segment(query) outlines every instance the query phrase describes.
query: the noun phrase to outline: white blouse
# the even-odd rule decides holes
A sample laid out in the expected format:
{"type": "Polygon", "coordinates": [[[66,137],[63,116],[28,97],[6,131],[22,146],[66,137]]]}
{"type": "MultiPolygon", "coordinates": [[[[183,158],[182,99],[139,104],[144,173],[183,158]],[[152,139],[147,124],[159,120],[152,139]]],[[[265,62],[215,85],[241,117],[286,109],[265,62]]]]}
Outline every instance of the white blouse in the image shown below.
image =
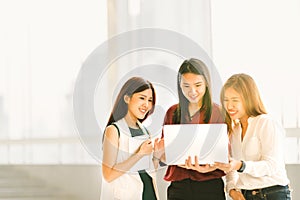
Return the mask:
{"type": "Polygon", "coordinates": [[[248,126],[242,142],[241,137],[242,131],[240,123],[236,124],[230,137],[231,147],[231,156],[236,160],[243,160],[247,164],[245,169],[241,174],[234,170],[226,175],[226,181],[227,183],[226,188],[229,193],[229,189],[244,189],[249,190],[262,188],[277,185],[285,185],[290,184],[286,174],[284,159],[284,147],[283,147],[285,135],[284,129],[267,115],[263,114],[255,117],[248,118],[248,126]]]}
{"type": "MultiPolygon", "coordinates": [[[[133,172],[127,171],[129,172],[123,174],[111,182],[107,182],[102,175],[101,192],[100,200],[142,200],[143,194],[143,183],[138,172],[133,172]]],[[[118,127],[120,135],[119,138],[119,147],[118,145],[119,150],[116,162],[120,163],[128,159],[132,155],[129,150],[129,139],[131,136],[129,128],[124,118],[123,118],[115,123],[118,127]]],[[[158,200],[159,200],[157,184],[156,183],[156,174],[153,165],[152,168],[146,171],[152,178],[154,189],[158,200]]],[[[142,125],[139,126],[143,129],[142,125]]],[[[152,166],[152,161],[151,164],[152,166]]]]}

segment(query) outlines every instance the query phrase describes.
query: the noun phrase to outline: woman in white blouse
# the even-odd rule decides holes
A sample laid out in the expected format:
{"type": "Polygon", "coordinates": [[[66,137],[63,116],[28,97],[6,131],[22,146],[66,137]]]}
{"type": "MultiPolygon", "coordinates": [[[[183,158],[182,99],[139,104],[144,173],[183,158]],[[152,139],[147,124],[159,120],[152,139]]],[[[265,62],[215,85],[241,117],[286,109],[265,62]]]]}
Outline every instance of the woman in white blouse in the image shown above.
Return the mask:
{"type": "Polygon", "coordinates": [[[231,156],[229,164],[219,163],[215,163],[216,167],[226,172],[226,187],[227,191],[233,200],[257,200],[261,199],[276,200],[290,200],[289,181],[287,177],[285,168],[283,143],[284,139],[284,129],[267,115],[256,85],[254,81],[249,75],[243,74],[235,74],[229,78],[222,88],[221,95],[221,101],[227,121],[230,140],[230,148],[231,156]]]}

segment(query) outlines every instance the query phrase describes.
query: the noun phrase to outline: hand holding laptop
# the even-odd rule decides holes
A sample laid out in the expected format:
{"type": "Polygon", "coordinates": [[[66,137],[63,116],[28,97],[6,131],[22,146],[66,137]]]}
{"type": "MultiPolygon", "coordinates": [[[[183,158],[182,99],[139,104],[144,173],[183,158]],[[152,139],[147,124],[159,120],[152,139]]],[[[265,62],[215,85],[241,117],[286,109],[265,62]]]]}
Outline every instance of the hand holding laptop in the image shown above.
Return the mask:
{"type": "Polygon", "coordinates": [[[195,161],[193,162],[192,160],[191,156],[189,156],[184,165],[177,165],[180,167],[187,169],[191,169],[197,171],[201,173],[205,173],[213,171],[217,169],[217,167],[215,165],[211,164],[205,164],[200,165],[198,160],[198,156],[195,156],[195,161]],[[191,164],[193,163],[194,163],[195,164],[191,164]]]}

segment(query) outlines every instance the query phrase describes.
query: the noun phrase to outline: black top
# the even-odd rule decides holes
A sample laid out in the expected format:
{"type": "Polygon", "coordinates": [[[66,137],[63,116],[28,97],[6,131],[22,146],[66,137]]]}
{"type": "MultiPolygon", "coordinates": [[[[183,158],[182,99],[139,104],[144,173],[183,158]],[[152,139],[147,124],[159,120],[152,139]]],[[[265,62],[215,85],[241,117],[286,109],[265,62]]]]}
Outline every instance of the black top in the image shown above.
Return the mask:
{"type": "MultiPolygon", "coordinates": [[[[144,170],[140,170],[139,173],[141,179],[143,183],[143,200],[154,200],[158,199],[156,197],[155,191],[153,186],[152,177],[144,170]]],[[[138,129],[129,128],[132,137],[143,135],[143,131],[140,128],[138,129]]]]}

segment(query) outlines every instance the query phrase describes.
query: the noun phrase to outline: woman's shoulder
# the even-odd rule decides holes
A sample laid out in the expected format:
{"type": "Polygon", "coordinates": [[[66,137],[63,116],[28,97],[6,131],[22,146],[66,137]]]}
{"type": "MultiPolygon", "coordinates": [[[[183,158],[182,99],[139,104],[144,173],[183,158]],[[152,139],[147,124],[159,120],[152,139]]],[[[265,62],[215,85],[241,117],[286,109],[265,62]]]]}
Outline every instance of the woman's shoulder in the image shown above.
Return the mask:
{"type": "Polygon", "coordinates": [[[220,115],[221,116],[222,115],[221,106],[216,103],[213,103],[212,106],[212,113],[215,115],[220,115]]]}
{"type": "Polygon", "coordinates": [[[249,120],[251,121],[262,122],[260,123],[268,122],[272,122],[274,121],[272,117],[270,115],[266,114],[262,114],[258,115],[254,117],[250,117],[249,120]]]}
{"type": "Polygon", "coordinates": [[[175,104],[173,105],[168,108],[167,113],[172,113],[177,109],[179,104],[175,104]]]}
{"type": "Polygon", "coordinates": [[[268,114],[260,114],[260,115],[253,117],[249,118],[248,122],[252,122],[252,121],[256,124],[260,126],[269,125],[273,125],[280,126],[280,123],[273,118],[273,117],[268,114]]]}
{"type": "Polygon", "coordinates": [[[271,133],[275,134],[276,132],[276,135],[285,136],[286,133],[284,128],[281,123],[272,117],[271,115],[267,114],[262,114],[257,116],[252,119],[254,123],[251,122],[252,126],[254,126],[258,128],[259,130],[263,130],[263,131],[260,133],[264,135],[266,131],[265,130],[268,130],[269,135],[271,133]]]}
{"type": "Polygon", "coordinates": [[[172,124],[173,118],[175,111],[178,107],[178,104],[173,104],[175,105],[170,106],[167,111],[164,118],[164,124],[172,124]]]}
{"type": "Polygon", "coordinates": [[[221,111],[221,107],[218,104],[214,103],[212,105],[212,111],[210,121],[210,123],[224,123],[224,118],[221,111]]]}
{"type": "Polygon", "coordinates": [[[105,130],[105,137],[112,139],[116,137],[118,138],[119,136],[119,130],[118,126],[114,123],[115,124],[112,124],[106,127],[105,130]]]}

